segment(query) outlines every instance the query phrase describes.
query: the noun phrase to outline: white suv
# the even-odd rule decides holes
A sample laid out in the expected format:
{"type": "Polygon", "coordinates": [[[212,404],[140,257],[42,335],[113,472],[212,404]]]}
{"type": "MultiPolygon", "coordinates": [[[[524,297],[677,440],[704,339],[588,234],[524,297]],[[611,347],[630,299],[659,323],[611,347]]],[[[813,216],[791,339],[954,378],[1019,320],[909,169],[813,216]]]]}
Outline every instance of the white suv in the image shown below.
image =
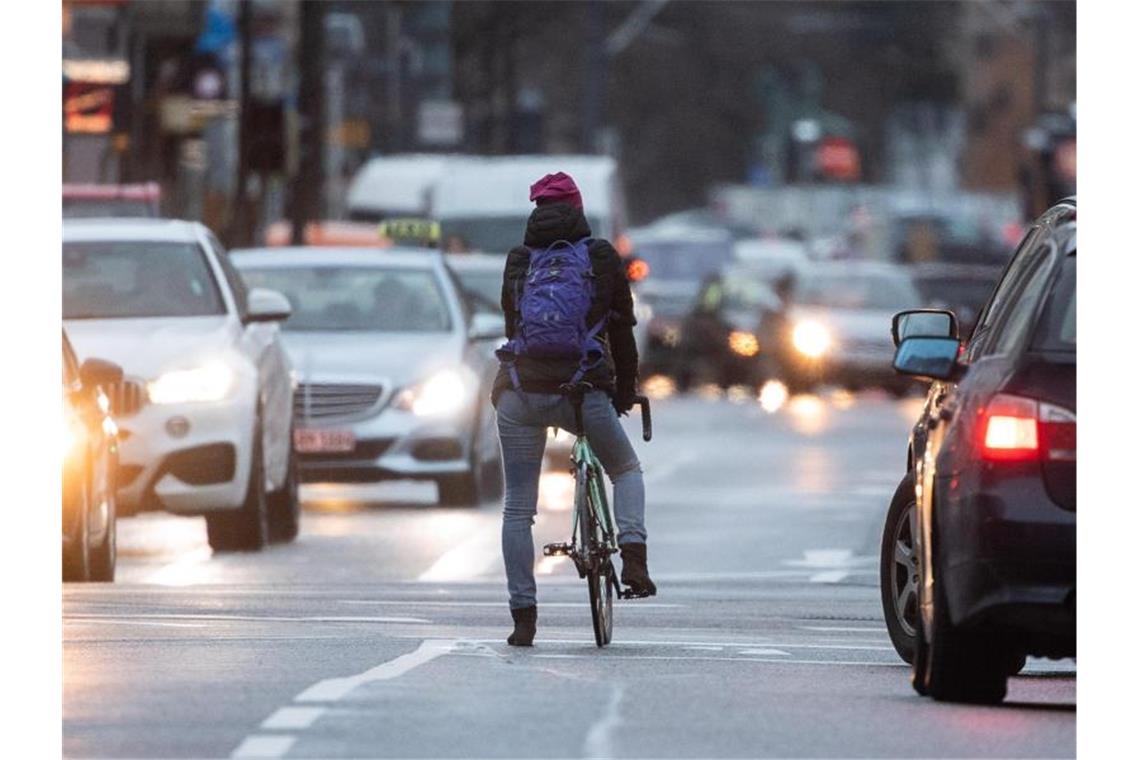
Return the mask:
{"type": "Polygon", "coordinates": [[[215,236],[200,223],[166,220],[105,220],[65,220],[63,234],[63,309],[66,328],[80,354],[102,356],[121,365],[126,374],[146,381],[143,400],[118,400],[117,420],[121,431],[119,506],[125,513],[154,509],[206,517],[210,545],[216,550],[260,549],[270,540],[293,540],[298,530],[297,476],[291,441],[293,391],[290,364],[279,339],[279,323],[290,315],[289,302],[279,293],[258,288],[248,291],[215,236]]]}

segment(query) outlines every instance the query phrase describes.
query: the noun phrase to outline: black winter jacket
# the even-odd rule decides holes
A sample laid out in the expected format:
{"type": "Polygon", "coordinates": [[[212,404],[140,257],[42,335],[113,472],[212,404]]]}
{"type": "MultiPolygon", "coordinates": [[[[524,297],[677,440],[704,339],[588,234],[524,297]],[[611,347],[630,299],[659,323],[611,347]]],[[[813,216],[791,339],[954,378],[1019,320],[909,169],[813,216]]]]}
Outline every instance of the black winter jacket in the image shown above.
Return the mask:
{"type": "MultiPolygon", "coordinates": [[[[584,379],[613,397],[620,410],[627,409],[637,388],[638,355],[632,329],[636,323],[631,292],[623,263],[613,246],[603,239],[595,239],[588,248],[595,277],[595,293],[586,324],[594,324],[608,312],[607,327],[602,338],[606,351],[605,361],[585,375],[584,379]]],[[[515,247],[508,254],[504,273],[501,302],[505,317],[507,338],[513,338],[519,316],[514,294],[520,291],[529,266],[529,248],[546,247],[560,240],[576,241],[592,234],[583,212],[570,204],[554,203],[537,207],[528,219],[523,246],[515,247]]],[[[577,359],[555,360],[518,357],[516,367],[522,389],[529,392],[557,393],[560,385],[570,380],[580,365],[577,359]]],[[[493,400],[496,404],[502,391],[514,387],[506,368],[501,365],[492,389],[493,400]]]]}

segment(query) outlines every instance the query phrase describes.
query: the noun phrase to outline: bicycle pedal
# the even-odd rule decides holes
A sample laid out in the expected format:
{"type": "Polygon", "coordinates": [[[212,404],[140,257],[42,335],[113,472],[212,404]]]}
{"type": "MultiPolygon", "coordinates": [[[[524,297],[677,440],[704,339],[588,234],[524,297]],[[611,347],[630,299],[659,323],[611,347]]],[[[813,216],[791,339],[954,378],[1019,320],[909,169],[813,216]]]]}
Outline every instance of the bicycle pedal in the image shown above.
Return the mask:
{"type": "Polygon", "coordinates": [[[571,553],[571,546],[566,543],[552,543],[544,545],[543,550],[544,556],[569,556],[571,553]]]}

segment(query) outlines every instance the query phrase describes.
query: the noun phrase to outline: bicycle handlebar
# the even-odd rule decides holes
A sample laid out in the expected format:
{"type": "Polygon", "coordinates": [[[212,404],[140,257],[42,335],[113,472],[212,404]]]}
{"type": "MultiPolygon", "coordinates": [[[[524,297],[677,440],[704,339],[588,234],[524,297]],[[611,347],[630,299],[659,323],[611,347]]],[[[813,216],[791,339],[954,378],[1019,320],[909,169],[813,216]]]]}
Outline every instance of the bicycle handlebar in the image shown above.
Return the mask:
{"type": "Polygon", "coordinates": [[[652,437],[652,419],[649,399],[643,395],[637,395],[634,400],[635,405],[640,405],[641,409],[643,436],[644,441],[649,442],[652,437]]]}

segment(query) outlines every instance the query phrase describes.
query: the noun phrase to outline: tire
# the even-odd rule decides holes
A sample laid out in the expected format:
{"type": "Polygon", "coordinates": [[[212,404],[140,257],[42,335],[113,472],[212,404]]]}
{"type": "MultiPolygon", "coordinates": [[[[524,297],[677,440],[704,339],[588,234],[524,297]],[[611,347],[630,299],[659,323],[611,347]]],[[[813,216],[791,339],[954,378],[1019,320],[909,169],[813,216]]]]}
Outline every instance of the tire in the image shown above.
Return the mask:
{"type": "Polygon", "coordinates": [[[600,531],[589,503],[587,467],[583,463],[578,470],[576,491],[579,497],[576,507],[580,516],[579,522],[581,551],[586,555],[588,564],[586,576],[590,602],[591,616],[596,646],[602,648],[611,643],[613,618],[612,612],[614,579],[614,570],[608,555],[604,555],[600,537],[600,531]]]}
{"type": "Polygon", "coordinates": [[[117,513],[115,475],[117,471],[117,462],[109,459],[105,487],[107,508],[108,512],[106,534],[100,545],[90,550],[90,561],[89,580],[101,582],[113,582],[115,577],[115,571],[117,560],[117,513]]]}
{"type": "Polygon", "coordinates": [[[263,456],[262,429],[259,416],[254,429],[249,476],[245,499],[237,511],[208,515],[206,519],[209,544],[214,551],[258,551],[264,548],[268,541],[268,523],[263,456]]]}
{"type": "Polygon", "coordinates": [[[881,603],[885,620],[892,644],[900,657],[909,664],[913,662],[917,638],[918,614],[917,582],[918,568],[914,540],[915,501],[913,475],[909,472],[899,484],[892,498],[885,522],[881,541],[879,574],[881,603]]]}
{"type": "Polygon", "coordinates": [[[300,511],[300,502],[298,488],[299,481],[297,456],[292,444],[292,432],[290,430],[288,460],[285,482],[279,490],[267,494],[266,501],[268,520],[268,541],[286,543],[294,541],[299,533],[300,511]]]}
{"type": "Polygon", "coordinates": [[[913,685],[918,693],[931,696],[937,701],[992,705],[1001,703],[1005,698],[1009,671],[1014,653],[1006,643],[994,637],[958,629],[951,622],[943,584],[936,575],[934,586],[935,592],[932,631],[922,630],[921,640],[917,641],[913,685]]]}
{"type": "Polygon", "coordinates": [[[88,496],[86,483],[80,493],[79,516],[80,525],[76,537],[69,550],[64,551],[62,557],[62,578],[64,582],[84,582],[90,579],[90,572],[88,508],[88,496]]]}

